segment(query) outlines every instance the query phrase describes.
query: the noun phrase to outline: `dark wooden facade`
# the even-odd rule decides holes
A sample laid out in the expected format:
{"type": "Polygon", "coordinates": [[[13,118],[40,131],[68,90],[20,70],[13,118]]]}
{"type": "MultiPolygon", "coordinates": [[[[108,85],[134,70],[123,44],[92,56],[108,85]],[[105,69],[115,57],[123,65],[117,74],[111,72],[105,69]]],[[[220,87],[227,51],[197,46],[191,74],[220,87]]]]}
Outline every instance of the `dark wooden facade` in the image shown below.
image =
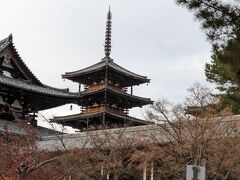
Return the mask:
{"type": "Polygon", "coordinates": [[[59,89],[48,86],[39,81],[36,77],[30,70],[21,58],[18,53],[13,43],[12,38],[12,34],[6,38],[0,41],[0,119],[15,120],[18,118],[21,119],[32,119],[31,123],[36,124],[35,113],[41,110],[47,109],[59,106],[68,103],[77,102],[78,94],[72,94],[68,92],[68,89],[59,89]]]}
{"type": "Polygon", "coordinates": [[[145,83],[149,83],[151,81],[145,76],[141,76],[126,69],[113,62],[113,59],[110,58],[111,46],[111,13],[109,10],[107,17],[107,23],[105,43],[105,57],[98,63],[86,68],[73,72],[66,72],[62,77],[73,81],[79,83],[79,93],[80,97],[78,103],[81,107],[81,112],[78,114],[60,117],[54,117],[53,122],[59,123],[83,130],[89,130],[102,128],[115,127],[134,126],[151,124],[150,122],[131,117],[128,114],[130,108],[143,106],[152,103],[151,99],[133,95],[133,86],[145,83]]]}

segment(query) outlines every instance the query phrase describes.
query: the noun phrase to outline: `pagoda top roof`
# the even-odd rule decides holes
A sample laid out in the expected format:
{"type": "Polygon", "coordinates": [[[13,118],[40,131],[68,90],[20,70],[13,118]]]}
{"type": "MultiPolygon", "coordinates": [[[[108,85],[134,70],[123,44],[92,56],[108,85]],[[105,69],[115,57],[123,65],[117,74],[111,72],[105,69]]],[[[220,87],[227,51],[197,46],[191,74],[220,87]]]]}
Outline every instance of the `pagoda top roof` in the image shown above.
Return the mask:
{"type": "Polygon", "coordinates": [[[70,93],[66,91],[65,92],[61,90],[47,86],[42,86],[34,84],[30,81],[24,80],[16,79],[2,75],[0,75],[0,84],[3,85],[23,90],[30,92],[33,92],[39,94],[51,96],[55,97],[70,98],[76,98],[79,96],[78,93],[70,93]]]}
{"type": "Polygon", "coordinates": [[[80,70],[75,71],[71,72],[67,72],[61,76],[64,78],[83,84],[88,85],[94,82],[95,79],[98,80],[101,78],[103,79],[107,78],[107,72],[105,76],[104,75],[96,74],[96,73],[100,72],[101,74],[103,70],[111,69],[109,70],[114,71],[114,75],[112,74],[109,76],[115,76],[115,72],[117,77],[118,75],[122,76],[118,78],[116,83],[121,84],[122,87],[126,87],[150,82],[150,79],[147,78],[147,76],[143,76],[130,71],[113,62],[113,59],[110,58],[111,49],[112,45],[111,43],[112,31],[112,14],[110,8],[107,14],[106,32],[105,35],[105,43],[104,48],[105,56],[102,60],[102,61],[93,65],[80,70]],[[89,76],[93,75],[93,77],[89,76]]]}
{"type": "Polygon", "coordinates": [[[150,79],[146,78],[148,77],[146,76],[139,75],[128,70],[120,66],[112,61],[111,59],[107,60],[103,59],[102,61],[86,68],[76,71],[71,72],[67,72],[63,75],[61,76],[64,78],[70,79],[84,75],[90,74],[101,70],[104,69],[108,68],[112,69],[112,70],[124,75],[131,77],[135,79],[139,79],[140,80],[144,82],[142,83],[149,82],[150,82],[150,79]]]}

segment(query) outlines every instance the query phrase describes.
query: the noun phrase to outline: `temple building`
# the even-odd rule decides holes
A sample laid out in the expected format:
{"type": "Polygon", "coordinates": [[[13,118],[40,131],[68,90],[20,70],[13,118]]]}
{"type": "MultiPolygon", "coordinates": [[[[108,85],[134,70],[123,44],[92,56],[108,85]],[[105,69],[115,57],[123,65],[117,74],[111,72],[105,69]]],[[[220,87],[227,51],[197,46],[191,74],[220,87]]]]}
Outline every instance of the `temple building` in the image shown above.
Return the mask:
{"type": "Polygon", "coordinates": [[[152,104],[151,99],[133,95],[133,86],[151,82],[146,76],[142,76],[132,72],[118,65],[110,58],[111,48],[111,23],[112,15],[110,9],[107,15],[107,17],[105,44],[105,57],[99,62],[89,67],[77,71],[65,73],[62,77],[71,81],[79,83],[79,92],[80,98],[78,103],[81,107],[81,113],[72,115],[55,117],[51,121],[75,128],[79,129],[82,131],[129,126],[135,126],[151,124],[151,122],[139,119],[129,116],[129,109],[136,107],[141,107],[148,104],[152,104]]]}
{"type": "Polygon", "coordinates": [[[12,34],[6,38],[0,41],[0,121],[9,120],[14,121],[21,120],[25,120],[30,122],[28,123],[36,126],[37,122],[35,118],[38,111],[47,109],[70,103],[76,102],[76,99],[79,98],[78,94],[69,93],[68,89],[59,89],[48,86],[43,84],[30,70],[21,58],[16,49],[13,43],[12,34]]]}

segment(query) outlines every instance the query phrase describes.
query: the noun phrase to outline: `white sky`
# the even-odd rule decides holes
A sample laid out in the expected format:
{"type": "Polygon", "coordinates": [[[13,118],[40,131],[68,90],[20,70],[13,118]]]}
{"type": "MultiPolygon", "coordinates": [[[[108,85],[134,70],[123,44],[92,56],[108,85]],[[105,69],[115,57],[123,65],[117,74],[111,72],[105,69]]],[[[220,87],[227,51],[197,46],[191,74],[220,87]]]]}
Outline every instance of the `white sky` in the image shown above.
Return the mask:
{"type": "MultiPolygon", "coordinates": [[[[3,39],[11,33],[13,33],[14,43],[19,52],[21,57],[37,77],[45,84],[60,88],[70,88],[71,91],[77,91],[78,87],[76,83],[62,80],[60,75],[66,72],[78,70],[98,62],[104,57],[103,47],[105,31],[106,13],[110,4],[113,16],[113,25],[112,42],[113,46],[111,56],[116,63],[136,73],[143,75],[147,75],[152,81],[149,85],[143,85],[134,88],[135,95],[152,98],[154,100],[164,97],[174,102],[182,102],[187,94],[186,89],[193,85],[196,81],[205,84],[209,84],[205,81],[204,68],[205,63],[210,61],[210,45],[206,40],[204,34],[200,29],[199,23],[194,21],[193,14],[185,9],[176,5],[174,0],[151,0],[147,1],[139,0],[40,0],[0,0],[1,7],[0,16],[0,39],[3,39]]],[[[53,110],[48,111],[48,115],[52,114],[56,115],[67,114],[80,111],[78,107],[74,107],[74,111],[69,112],[69,104],[67,106],[53,110]]],[[[132,110],[131,116],[142,117],[144,110],[132,110]]]]}

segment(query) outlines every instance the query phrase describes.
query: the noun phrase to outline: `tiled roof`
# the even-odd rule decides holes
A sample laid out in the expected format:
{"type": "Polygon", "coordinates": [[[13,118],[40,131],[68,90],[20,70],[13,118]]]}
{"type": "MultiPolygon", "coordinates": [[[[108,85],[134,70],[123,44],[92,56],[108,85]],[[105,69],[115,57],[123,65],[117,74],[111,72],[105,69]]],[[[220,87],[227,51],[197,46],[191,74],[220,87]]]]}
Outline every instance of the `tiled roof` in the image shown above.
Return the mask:
{"type": "Polygon", "coordinates": [[[107,112],[108,115],[109,113],[109,115],[123,119],[125,118],[127,120],[140,123],[145,124],[145,125],[152,124],[152,122],[140,119],[128,116],[124,116],[116,114],[110,113],[112,112],[107,112]]]}
{"type": "Polygon", "coordinates": [[[120,91],[114,90],[113,88],[107,87],[108,88],[103,87],[103,88],[96,91],[94,91],[86,92],[88,91],[82,92],[80,96],[83,97],[88,95],[95,94],[102,92],[106,90],[111,93],[118,94],[119,96],[126,97],[130,99],[133,99],[137,101],[141,101],[144,104],[149,104],[153,103],[150,98],[146,98],[133,95],[126,93],[124,93],[120,91]]]}
{"type": "Polygon", "coordinates": [[[18,59],[18,63],[21,64],[22,67],[24,67],[24,70],[27,71],[28,74],[30,74],[31,78],[32,81],[38,85],[42,86],[46,88],[55,89],[57,91],[68,92],[68,89],[60,89],[48,86],[42,83],[32,72],[24,62],[20,56],[18,52],[13,43],[13,37],[11,33],[8,37],[0,41],[0,53],[6,48],[11,45],[12,48],[14,53],[17,55],[18,59]]]}
{"type": "Polygon", "coordinates": [[[128,116],[121,115],[115,114],[107,111],[105,112],[96,112],[80,114],[81,113],[72,115],[64,116],[56,116],[50,121],[58,123],[63,123],[65,122],[79,120],[84,119],[88,117],[91,117],[102,116],[103,113],[107,113],[106,114],[116,118],[123,119],[130,121],[137,122],[143,124],[153,124],[149,121],[143,120],[128,116]]]}
{"type": "Polygon", "coordinates": [[[95,71],[97,71],[103,69],[107,67],[112,69],[120,73],[122,73],[133,78],[141,79],[146,81],[147,82],[151,81],[145,76],[142,76],[132,72],[120,66],[112,61],[102,61],[98,63],[83,69],[77,71],[71,72],[67,72],[63,75],[63,78],[74,77],[81,75],[83,75],[91,73],[95,71]]]}
{"type": "Polygon", "coordinates": [[[6,48],[9,46],[11,46],[13,50],[13,52],[17,55],[18,59],[18,63],[20,63],[23,68],[24,66],[25,71],[27,71],[27,72],[31,77],[37,84],[42,85],[44,86],[41,81],[37,78],[27,66],[22,59],[19,54],[13,43],[13,37],[11,33],[8,37],[0,41],[0,52],[1,52],[6,48]]]}
{"type": "Polygon", "coordinates": [[[4,50],[6,47],[12,43],[12,35],[9,35],[8,37],[0,41],[0,52],[4,50]]]}
{"type": "Polygon", "coordinates": [[[30,129],[37,133],[37,135],[41,136],[47,136],[61,134],[63,133],[50,129],[39,126],[33,126],[27,125],[30,127],[23,126],[22,124],[15,121],[9,121],[0,119],[0,135],[3,132],[7,131],[5,130],[7,129],[9,133],[11,133],[21,135],[27,134],[27,128],[32,128],[30,129]]]}
{"type": "Polygon", "coordinates": [[[37,143],[38,148],[44,150],[49,150],[53,151],[60,150],[65,150],[63,146],[63,142],[65,144],[64,145],[68,150],[78,148],[91,148],[95,147],[96,143],[95,141],[97,140],[101,140],[101,142],[107,142],[106,139],[111,139],[111,142],[119,139],[119,135],[122,138],[127,138],[132,140],[132,142],[154,142],[155,139],[158,138],[162,140],[162,136],[161,136],[163,132],[161,128],[159,126],[155,125],[145,125],[143,126],[138,126],[123,128],[117,128],[113,129],[101,130],[87,132],[83,132],[71,134],[64,134],[60,136],[62,137],[56,136],[46,136],[40,139],[37,143]]]}
{"type": "MultiPolygon", "coordinates": [[[[151,125],[139,126],[132,127],[101,130],[87,132],[83,132],[72,134],[63,134],[60,139],[58,136],[51,136],[43,137],[37,144],[40,149],[51,150],[63,150],[63,143],[67,149],[83,148],[93,148],[96,144],[94,140],[96,137],[96,140],[100,140],[101,137],[101,142],[110,142],[108,141],[104,141],[106,137],[108,140],[111,139],[111,142],[118,140],[119,134],[123,138],[131,138],[131,140],[146,142],[155,143],[159,140],[163,142],[168,142],[172,140],[165,136],[165,132],[162,127],[156,124],[151,125]]],[[[228,122],[231,126],[233,122],[236,128],[236,135],[238,136],[239,131],[240,127],[240,115],[235,115],[231,116],[209,119],[213,122],[215,121],[217,130],[221,131],[225,128],[228,122]]],[[[226,133],[218,133],[212,138],[226,138],[226,133]]],[[[166,124],[165,128],[171,130],[172,126],[166,124]]],[[[192,123],[189,121],[184,121],[187,123],[192,123]]],[[[229,136],[233,137],[234,133],[229,136]]]]}
{"type": "Polygon", "coordinates": [[[58,123],[77,120],[83,119],[89,117],[95,117],[100,115],[101,114],[103,113],[101,112],[90,112],[92,113],[88,113],[80,114],[81,113],[69,115],[63,116],[54,116],[54,118],[50,121],[54,122],[58,122],[58,123]]]}
{"type": "Polygon", "coordinates": [[[0,84],[3,85],[9,86],[14,88],[21,89],[27,91],[36,93],[46,95],[57,97],[70,98],[74,98],[79,97],[77,93],[66,93],[58,90],[54,88],[41,86],[33,84],[30,82],[22,80],[12,78],[4,76],[5,75],[0,75],[0,84]]]}

